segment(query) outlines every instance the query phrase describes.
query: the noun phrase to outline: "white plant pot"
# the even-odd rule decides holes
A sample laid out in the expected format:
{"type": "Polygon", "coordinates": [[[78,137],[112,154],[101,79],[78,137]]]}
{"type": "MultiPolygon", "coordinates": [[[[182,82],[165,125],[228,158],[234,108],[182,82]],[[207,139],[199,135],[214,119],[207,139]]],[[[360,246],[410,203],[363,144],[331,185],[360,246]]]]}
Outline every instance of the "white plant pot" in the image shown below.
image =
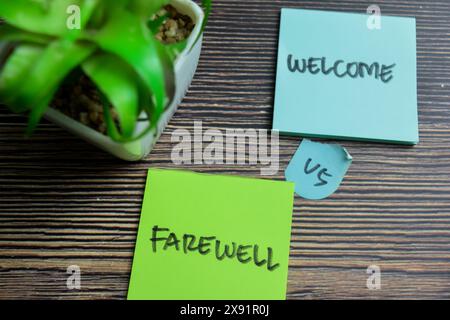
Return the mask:
{"type": "MultiPolygon", "coordinates": [[[[119,158],[130,161],[135,161],[140,160],[147,156],[151,151],[171,118],[176,111],[191,83],[199,61],[202,43],[202,35],[197,43],[193,44],[201,32],[201,27],[204,18],[204,14],[200,7],[194,2],[190,0],[171,0],[171,5],[176,8],[179,12],[191,17],[195,24],[195,27],[188,40],[187,47],[178,57],[175,62],[174,68],[175,74],[175,95],[170,105],[161,117],[156,128],[140,139],[130,143],[123,144],[115,142],[107,136],[67,116],[58,110],[51,108],[46,112],[45,117],[61,127],[103,150],[108,152],[119,158]]],[[[148,127],[148,121],[139,121],[135,133],[138,134],[148,127]]],[[[1,55],[2,47],[0,43],[0,57],[1,55]]]]}

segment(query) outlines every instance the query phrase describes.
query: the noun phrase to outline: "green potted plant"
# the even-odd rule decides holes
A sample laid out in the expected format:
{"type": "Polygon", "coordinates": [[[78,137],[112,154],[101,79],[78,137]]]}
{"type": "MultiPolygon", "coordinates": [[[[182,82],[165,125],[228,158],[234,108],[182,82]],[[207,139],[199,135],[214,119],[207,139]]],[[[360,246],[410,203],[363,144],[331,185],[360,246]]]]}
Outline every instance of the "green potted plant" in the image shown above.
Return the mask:
{"type": "Polygon", "coordinates": [[[31,134],[43,116],[89,142],[122,159],[133,161],[144,158],[151,150],[184,96],[191,82],[197,66],[201,49],[202,33],[210,11],[211,0],[202,0],[206,15],[194,1],[187,0],[15,0],[0,2],[0,19],[5,20],[0,26],[0,103],[4,104],[14,112],[28,114],[27,134],[31,134]]]}

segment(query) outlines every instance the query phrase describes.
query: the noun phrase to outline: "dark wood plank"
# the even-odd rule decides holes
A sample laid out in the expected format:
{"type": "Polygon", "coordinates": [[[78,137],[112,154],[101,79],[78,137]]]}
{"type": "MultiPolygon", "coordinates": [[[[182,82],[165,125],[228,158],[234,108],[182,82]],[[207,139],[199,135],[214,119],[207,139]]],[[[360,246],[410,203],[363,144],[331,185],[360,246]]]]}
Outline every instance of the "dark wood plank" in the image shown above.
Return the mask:
{"type": "MultiPolygon", "coordinates": [[[[0,298],[125,298],[126,294],[147,167],[172,167],[170,133],[177,128],[192,128],[194,120],[202,120],[204,128],[270,128],[271,124],[279,15],[280,7],[292,7],[357,12],[364,12],[373,1],[216,0],[213,15],[206,33],[200,65],[191,89],[152,154],[142,162],[128,163],[115,159],[44,121],[32,139],[24,139],[25,118],[0,107],[0,298]],[[80,265],[82,272],[82,291],[68,291],[65,285],[66,267],[72,264],[80,265]]],[[[329,199],[317,202],[296,199],[292,235],[288,298],[450,298],[450,2],[445,0],[421,1],[387,1],[379,1],[383,14],[417,17],[418,63],[418,90],[421,143],[415,147],[409,147],[353,142],[342,142],[355,159],[341,188],[329,199]],[[371,291],[366,288],[366,268],[373,263],[382,268],[382,290],[371,291]]],[[[258,168],[243,166],[192,166],[184,168],[197,171],[258,177],[258,168]]],[[[281,137],[281,169],[275,179],[282,179],[283,171],[299,143],[299,138],[281,137]]]]}

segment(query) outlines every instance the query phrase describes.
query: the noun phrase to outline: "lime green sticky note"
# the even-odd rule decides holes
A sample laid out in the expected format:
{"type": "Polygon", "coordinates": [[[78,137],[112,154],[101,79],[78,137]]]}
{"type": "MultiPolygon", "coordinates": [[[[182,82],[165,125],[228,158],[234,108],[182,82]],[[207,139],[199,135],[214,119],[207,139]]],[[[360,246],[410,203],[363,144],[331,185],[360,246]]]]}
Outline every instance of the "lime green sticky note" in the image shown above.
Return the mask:
{"type": "Polygon", "coordinates": [[[203,174],[173,170],[149,169],[148,177],[138,233],[128,295],[128,299],[138,300],[147,299],[203,299],[207,300],[230,299],[285,299],[286,293],[290,238],[294,191],[294,183],[288,182],[203,174]]]}

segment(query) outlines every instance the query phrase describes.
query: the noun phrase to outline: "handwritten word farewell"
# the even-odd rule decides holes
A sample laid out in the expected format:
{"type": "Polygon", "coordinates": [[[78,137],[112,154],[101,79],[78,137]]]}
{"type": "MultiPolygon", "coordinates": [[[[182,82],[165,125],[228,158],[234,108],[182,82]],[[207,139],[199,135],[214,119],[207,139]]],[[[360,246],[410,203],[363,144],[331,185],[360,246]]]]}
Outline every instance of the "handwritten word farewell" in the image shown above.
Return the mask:
{"type": "Polygon", "coordinates": [[[235,259],[242,264],[246,264],[252,262],[258,267],[266,267],[268,271],[273,271],[279,267],[279,263],[273,263],[273,249],[269,247],[267,249],[267,255],[262,259],[261,259],[258,245],[244,245],[233,242],[230,244],[224,244],[214,236],[205,237],[205,236],[198,237],[191,234],[183,234],[180,238],[178,236],[167,228],[161,228],[155,225],[152,229],[152,237],[151,239],[153,252],[156,253],[158,248],[157,243],[161,242],[163,243],[162,250],[167,250],[171,248],[177,251],[183,252],[186,254],[190,252],[197,252],[203,255],[214,254],[216,259],[219,261],[226,259],[235,259]],[[158,236],[162,233],[166,233],[166,236],[158,236]]]}
{"type": "Polygon", "coordinates": [[[311,57],[307,59],[294,59],[293,55],[289,54],[287,60],[287,64],[289,71],[293,73],[297,72],[302,73],[308,72],[314,75],[321,73],[325,75],[333,74],[339,78],[349,77],[352,78],[365,78],[366,75],[380,80],[384,83],[389,83],[394,77],[393,70],[396,64],[386,65],[376,62],[369,64],[362,62],[353,62],[347,63],[343,60],[338,60],[331,64],[328,62],[326,57],[317,58],[311,57]]]}

